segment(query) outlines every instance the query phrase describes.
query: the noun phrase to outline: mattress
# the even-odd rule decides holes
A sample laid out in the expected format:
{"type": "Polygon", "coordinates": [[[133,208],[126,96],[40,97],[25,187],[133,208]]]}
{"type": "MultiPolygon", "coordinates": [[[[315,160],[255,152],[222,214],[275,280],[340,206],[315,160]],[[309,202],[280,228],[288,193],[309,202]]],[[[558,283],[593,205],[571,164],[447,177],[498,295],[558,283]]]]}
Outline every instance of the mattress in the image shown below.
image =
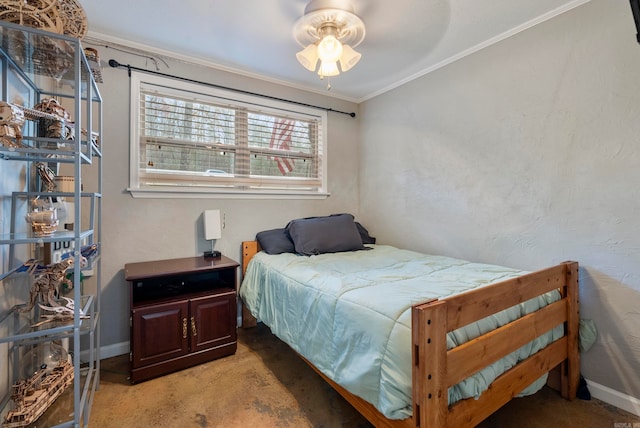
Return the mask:
{"type": "MultiPolygon", "coordinates": [[[[446,297],[521,275],[528,272],[492,265],[476,263],[443,256],[428,255],[384,245],[370,245],[370,250],[317,255],[308,257],[289,253],[272,255],[261,252],[255,255],[249,264],[240,288],[240,295],[251,314],[269,326],[272,332],[326,375],[349,391],[371,403],[388,419],[403,419],[411,416],[411,306],[435,298],[446,297]]],[[[478,396],[503,372],[563,335],[563,329],[560,325],[547,333],[449,389],[449,403],[478,396]]],[[[449,349],[560,299],[559,292],[551,292],[449,333],[446,340],[449,349]]],[[[533,393],[544,385],[544,377],[522,393],[533,393]]]]}

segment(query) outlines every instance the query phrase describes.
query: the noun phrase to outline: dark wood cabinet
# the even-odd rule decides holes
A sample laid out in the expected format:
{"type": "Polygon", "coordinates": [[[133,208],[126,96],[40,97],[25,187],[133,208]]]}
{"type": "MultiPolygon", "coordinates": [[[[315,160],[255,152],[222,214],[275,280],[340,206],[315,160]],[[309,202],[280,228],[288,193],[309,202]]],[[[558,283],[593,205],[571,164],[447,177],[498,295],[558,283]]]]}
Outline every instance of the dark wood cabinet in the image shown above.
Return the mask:
{"type": "Polygon", "coordinates": [[[208,259],[198,257],[126,264],[125,277],[130,283],[131,331],[131,382],[135,383],[235,353],[237,346],[236,336],[237,316],[237,273],[238,263],[223,256],[218,258],[208,259]]]}

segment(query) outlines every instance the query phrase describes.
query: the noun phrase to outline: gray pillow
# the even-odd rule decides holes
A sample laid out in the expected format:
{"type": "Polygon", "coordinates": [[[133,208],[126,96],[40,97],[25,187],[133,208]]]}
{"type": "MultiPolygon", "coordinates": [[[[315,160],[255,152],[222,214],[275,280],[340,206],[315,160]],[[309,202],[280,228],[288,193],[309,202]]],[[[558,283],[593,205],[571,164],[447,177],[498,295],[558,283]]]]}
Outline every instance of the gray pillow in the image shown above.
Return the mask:
{"type": "Polygon", "coordinates": [[[295,253],[294,245],[285,228],[280,229],[274,229],[260,232],[256,234],[256,239],[261,247],[266,253],[271,254],[291,253],[295,253]]]}
{"type": "Polygon", "coordinates": [[[361,237],[363,244],[375,244],[376,242],[376,238],[370,236],[368,230],[358,222],[355,223],[361,237]]]}
{"type": "Polygon", "coordinates": [[[295,252],[304,255],[316,255],[326,253],[332,253],[359,250],[365,249],[358,229],[351,214],[338,214],[329,216],[308,218],[292,220],[286,228],[293,243],[295,248],[295,252]]]}

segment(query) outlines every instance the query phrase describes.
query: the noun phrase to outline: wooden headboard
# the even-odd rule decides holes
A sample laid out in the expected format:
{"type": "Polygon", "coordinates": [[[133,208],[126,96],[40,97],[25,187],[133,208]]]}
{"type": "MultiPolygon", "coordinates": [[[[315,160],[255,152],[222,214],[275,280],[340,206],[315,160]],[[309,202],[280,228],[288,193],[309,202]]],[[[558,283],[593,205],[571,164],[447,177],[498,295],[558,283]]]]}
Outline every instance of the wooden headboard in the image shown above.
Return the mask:
{"type": "MultiPolygon", "coordinates": [[[[242,276],[244,277],[248,264],[252,257],[256,254],[261,250],[259,243],[256,241],[242,241],[242,276]]],[[[248,310],[242,302],[242,327],[245,328],[255,327],[257,324],[257,320],[248,310]]]]}

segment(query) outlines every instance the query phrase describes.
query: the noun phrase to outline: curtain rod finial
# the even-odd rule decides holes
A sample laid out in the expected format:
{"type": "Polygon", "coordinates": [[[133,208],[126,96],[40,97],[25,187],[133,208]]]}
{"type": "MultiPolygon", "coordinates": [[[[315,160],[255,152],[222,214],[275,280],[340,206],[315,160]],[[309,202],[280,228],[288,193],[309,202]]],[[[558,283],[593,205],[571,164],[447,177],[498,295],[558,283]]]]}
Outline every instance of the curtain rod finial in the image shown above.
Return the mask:
{"type": "Polygon", "coordinates": [[[110,59],[108,62],[108,63],[111,67],[116,68],[120,66],[121,64],[117,61],[113,59],[110,59]]]}

